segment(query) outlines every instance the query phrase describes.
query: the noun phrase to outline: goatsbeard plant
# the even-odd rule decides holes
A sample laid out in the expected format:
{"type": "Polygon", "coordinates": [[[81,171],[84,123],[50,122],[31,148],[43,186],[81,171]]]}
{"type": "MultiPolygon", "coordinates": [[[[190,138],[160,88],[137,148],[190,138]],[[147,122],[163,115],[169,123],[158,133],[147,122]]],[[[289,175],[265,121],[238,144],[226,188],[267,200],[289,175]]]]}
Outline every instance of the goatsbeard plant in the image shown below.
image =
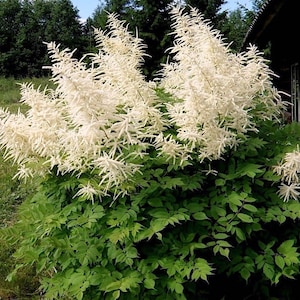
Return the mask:
{"type": "MultiPolygon", "coordinates": [[[[146,47],[138,37],[131,34],[115,14],[108,15],[108,31],[94,30],[99,52],[77,61],[69,49],[62,50],[54,43],[47,43],[52,62],[51,73],[57,88],[40,90],[27,83],[21,86],[21,101],[30,107],[26,113],[13,114],[1,109],[0,142],[6,156],[20,167],[16,177],[25,178],[37,176],[43,178],[40,190],[20,211],[20,221],[14,226],[15,230],[26,230],[25,237],[19,237],[20,246],[15,255],[25,264],[36,264],[41,276],[42,289],[49,299],[137,299],[137,295],[143,295],[145,299],[186,299],[188,293],[196,293],[194,284],[214,273],[213,261],[206,258],[208,249],[228,259],[233,242],[226,239],[232,235],[238,244],[244,242],[252,233],[261,229],[250,214],[257,213],[249,181],[242,186],[226,188],[225,182],[247,176],[252,180],[273,167],[249,162],[248,168],[236,164],[230,178],[224,175],[224,164],[230,166],[233,162],[230,155],[238,159],[237,150],[244,159],[247,152],[240,150],[243,145],[256,143],[255,149],[265,145],[260,140],[261,124],[275,123],[280,124],[282,111],[286,108],[272,82],[273,73],[259,51],[253,45],[244,53],[233,54],[218,32],[214,30],[195,8],[187,15],[178,7],[172,7],[174,45],[170,52],[170,62],[163,65],[155,81],[146,81],[141,70],[146,47]],[[224,202],[210,211],[218,197],[224,202]],[[230,214],[223,210],[229,205],[230,214]],[[216,190],[222,186],[220,194],[216,190]],[[201,248],[206,254],[202,256],[201,248]]],[[[296,271],[285,261],[279,274],[264,274],[273,282],[296,271]]],[[[291,187],[280,192],[284,199],[297,197],[299,192],[291,187]]],[[[291,182],[299,167],[290,175],[286,174],[287,165],[275,169],[291,182]]],[[[236,269],[246,281],[253,271],[236,269]]],[[[280,179],[274,174],[274,183],[280,179]]]]}
{"type": "Polygon", "coordinates": [[[8,158],[12,158],[19,166],[18,177],[25,178],[35,173],[42,175],[55,168],[58,174],[73,173],[76,177],[91,169],[98,178],[92,185],[84,186],[78,194],[89,192],[89,196],[126,193],[123,183],[139,170],[140,164],[135,162],[137,157],[148,157],[151,147],[167,159],[179,160],[180,165],[188,165],[191,158],[201,161],[221,158],[228,148],[234,148],[249,131],[256,131],[256,119],[261,118],[270,120],[278,117],[283,107],[279,94],[272,85],[271,78],[272,73],[259,52],[252,46],[247,52],[237,55],[232,53],[215,30],[210,27],[194,9],[189,16],[182,13],[179,8],[173,8],[172,14],[175,39],[172,51],[174,61],[166,64],[161,71],[161,80],[157,83],[145,81],[140,69],[143,59],[145,46],[139,38],[133,36],[127,31],[126,26],[113,15],[108,18],[108,34],[96,29],[95,34],[99,52],[90,56],[91,64],[90,68],[83,60],[72,59],[73,53],[67,49],[60,51],[58,46],[53,43],[47,44],[53,64],[50,68],[57,86],[55,90],[37,90],[30,84],[23,84],[21,88],[21,101],[30,107],[26,114],[11,114],[7,111],[1,110],[1,144],[8,158]],[[172,101],[162,102],[155,89],[161,89],[171,97],[172,101]],[[174,133],[170,133],[170,128],[175,128],[174,133]]]}

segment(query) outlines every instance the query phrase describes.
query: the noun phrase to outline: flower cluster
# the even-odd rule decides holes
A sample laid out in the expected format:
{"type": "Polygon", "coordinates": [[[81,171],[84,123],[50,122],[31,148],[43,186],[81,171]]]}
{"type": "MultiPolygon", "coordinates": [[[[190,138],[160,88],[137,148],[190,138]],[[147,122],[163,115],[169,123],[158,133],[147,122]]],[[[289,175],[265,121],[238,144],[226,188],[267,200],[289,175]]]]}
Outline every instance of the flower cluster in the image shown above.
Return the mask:
{"type": "Polygon", "coordinates": [[[1,110],[0,145],[5,149],[7,157],[13,159],[20,167],[17,175],[21,177],[30,176],[34,173],[43,174],[55,168],[59,174],[72,172],[78,176],[85,172],[91,171],[99,178],[97,186],[87,183],[78,194],[106,194],[112,191],[119,193],[123,182],[139,170],[143,157],[152,149],[181,165],[193,157],[200,159],[219,159],[229,147],[234,147],[248,130],[256,130],[255,118],[272,119],[278,116],[283,106],[277,91],[272,85],[271,79],[273,75],[262,56],[253,46],[246,53],[232,54],[218,32],[212,29],[196,9],[192,9],[190,14],[186,14],[176,5],[172,9],[174,41],[170,54],[170,62],[164,65],[156,81],[146,81],[140,69],[142,65],[146,47],[138,37],[128,32],[126,25],[113,14],[108,16],[108,31],[94,30],[99,53],[89,55],[89,65],[85,61],[85,56],[80,60],[74,59],[72,51],[68,49],[62,50],[54,43],[47,44],[52,63],[52,78],[56,85],[55,89],[36,90],[31,84],[23,84],[21,88],[22,101],[30,107],[26,114],[12,114],[5,110],[1,110]],[[157,90],[162,90],[173,99],[169,104],[161,101],[157,90]]]}
{"type": "Polygon", "coordinates": [[[277,173],[281,178],[282,182],[278,192],[280,197],[286,202],[291,199],[298,200],[300,193],[300,176],[299,178],[300,170],[300,153],[299,146],[297,146],[297,149],[292,152],[286,153],[283,159],[274,169],[275,173],[277,173]]]}
{"type": "Polygon", "coordinates": [[[168,105],[168,109],[171,121],[178,127],[178,138],[188,144],[191,152],[199,149],[199,155],[201,159],[207,158],[216,159],[220,157],[227,147],[234,147],[238,141],[238,137],[250,130],[256,130],[256,124],[252,121],[255,114],[261,114],[260,117],[268,119],[278,115],[280,107],[280,98],[277,91],[272,87],[272,73],[265,61],[257,50],[253,46],[249,48],[248,52],[237,55],[231,53],[219,34],[198,13],[196,9],[192,9],[190,15],[183,14],[177,6],[173,11],[175,42],[171,52],[174,56],[174,62],[166,64],[162,72],[163,76],[161,84],[165,90],[179,101],[168,105]],[[265,111],[255,109],[258,104],[263,105],[265,111]]]}

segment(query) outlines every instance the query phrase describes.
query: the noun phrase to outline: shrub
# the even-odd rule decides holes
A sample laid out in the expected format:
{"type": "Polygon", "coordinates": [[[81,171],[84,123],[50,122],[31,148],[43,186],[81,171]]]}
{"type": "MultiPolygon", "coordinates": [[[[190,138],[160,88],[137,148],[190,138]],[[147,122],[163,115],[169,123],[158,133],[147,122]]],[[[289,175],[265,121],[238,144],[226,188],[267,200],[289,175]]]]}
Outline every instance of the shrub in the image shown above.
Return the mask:
{"type": "Polygon", "coordinates": [[[95,31],[99,52],[91,57],[91,66],[75,59],[68,49],[62,51],[53,43],[47,44],[53,64],[51,68],[57,89],[40,91],[27,84],[21,86],[22,101],[31,107],[26,115],[15,115],[2,111],[0,136],[2,145],[19,166],[17,175],[25,179],[33,174],[42,176],[43,181],[34,197],[25,201],[19,209],[19,221],[1,235],[19,244],[15,255],[22,265],[34,265],[41,278],[41,288],[47,299],[164,299],[211,299],[227,296],[229,281],[241,283],[241,279],[254,286],[234,295],[238,299],[259,294],[267,297],[274,293],[284,294],[286,289],[273,290],[267,285],[279,284],[284,280],[294,278],[299,275],[299,262],[297,224],[300,212],[300,204],[295,201],[282,201],[281,196],[286,200],[297,193],[284,194],[278,187],[286,174],[285,153],[293,151],[299,142],[299,124],[284,125],[280,118],[285,106],[271,80],[273,75],[266,62],[254,47],[238,55],[231,53],[228,47],[196,10],[186,15],[177,7],[172,7],[175,41],[171,53],[172,62],[164,66],[156,82],[146,82],[139,71],[144,53],[144,44],[125,29],[126,25],[114,15],[109,15],[109,32],[95,31]]]}

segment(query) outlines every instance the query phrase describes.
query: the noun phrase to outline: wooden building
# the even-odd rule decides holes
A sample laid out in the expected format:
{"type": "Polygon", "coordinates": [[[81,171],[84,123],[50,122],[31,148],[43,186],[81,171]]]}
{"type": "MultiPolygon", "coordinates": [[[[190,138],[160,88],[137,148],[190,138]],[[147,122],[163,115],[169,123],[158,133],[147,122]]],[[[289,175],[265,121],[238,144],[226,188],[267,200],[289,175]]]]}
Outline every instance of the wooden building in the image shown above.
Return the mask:
{"type": "Polygon", "coordinates": [[[300,99],[299,76],[300,50],[300,45],[298,39],[300,32],[300,12],[298,8],[299,3],[298,0],[266,0],[250,27],[244,39],[243,48],[245,49],[249,43],[257,46],[259,50],[263,51],[267,50],[268,56],[266,56],[270,61],[270,67],[280,78],[274,79],[274,84],[280,91],[284,91],[290,95],[287,100],[292,101],[291,112],[292,120],[296,121],[300,121],[300,99]]]}

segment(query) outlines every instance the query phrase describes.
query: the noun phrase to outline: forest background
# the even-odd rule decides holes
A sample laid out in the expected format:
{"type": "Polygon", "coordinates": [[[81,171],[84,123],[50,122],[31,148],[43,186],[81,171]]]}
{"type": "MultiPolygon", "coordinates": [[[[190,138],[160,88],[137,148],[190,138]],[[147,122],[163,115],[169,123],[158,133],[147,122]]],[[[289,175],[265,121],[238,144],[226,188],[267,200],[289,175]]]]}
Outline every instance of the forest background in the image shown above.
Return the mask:
{"type": "MultiPolygon", "coordinates": [[[[50,63],[45,43],[55,41],[60,44],[62,48],[76,49],[75,57],[81,57],[83,53],[93,52],[95,49],[93,28],[105,28],[107,17],[107,12],[115,12],[125,21],[129,24],[129,29],[134,32],[137,28],[139,36],[148,46],[147,52],[150,56],[145,59],[144,72],[148,78],[152,78],[154,71],[159,69],[159,65],[166,60],[165,50],[171,46],[169,8],[173,0],[155,1],[144,0],[140,1],[113,0],[107,1],[97,7],[91,17],[83,23],[78,14],[79,12],[70,0],[54,0],[50,1],[40,0],[33,1],[4,0],[0,2],[0,76],[17,78],[32,77],[42,77],[49,76],[49,71],[42,68],[50,63]]],[[[198,1],[189,0],[184,1],[187,10],[191,6],[199,9],[205,19],[210,20],[211,24],[223,34],[226,41],[231,43],[232,50],[239,51],[242,45],[244,37],[256,13],[262,5],[263,0],[255,0],[251,10],[241,6],[233,11],[222,11],[221,8],[226,0],[217,0],[213,1],[203,0],[198,1]]]]}

